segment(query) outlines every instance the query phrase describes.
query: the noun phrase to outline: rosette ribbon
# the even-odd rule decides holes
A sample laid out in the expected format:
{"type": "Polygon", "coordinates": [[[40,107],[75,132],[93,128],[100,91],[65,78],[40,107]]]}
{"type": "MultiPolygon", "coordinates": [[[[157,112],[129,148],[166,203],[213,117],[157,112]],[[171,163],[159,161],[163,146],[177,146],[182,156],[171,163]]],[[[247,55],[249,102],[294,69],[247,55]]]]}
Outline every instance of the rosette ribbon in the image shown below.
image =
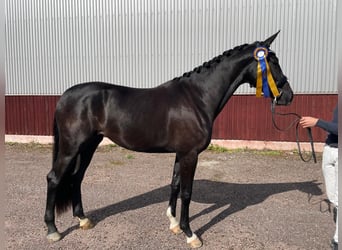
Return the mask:
{"type": "Polygon", "coordinates": [[[257,74],[256,93],[256,97],[261,97],[263,92],[263,94],[264,98],[270,97],[270,91],[272,92],[273,96],[273,97],[277,97],[280,95],[271,72],[270,69],[269,65],[267,61],[268,49],[264,47],[259,47],[255,49],[254,54],[255,59],[258,61],[257,68],[257,74]]]}

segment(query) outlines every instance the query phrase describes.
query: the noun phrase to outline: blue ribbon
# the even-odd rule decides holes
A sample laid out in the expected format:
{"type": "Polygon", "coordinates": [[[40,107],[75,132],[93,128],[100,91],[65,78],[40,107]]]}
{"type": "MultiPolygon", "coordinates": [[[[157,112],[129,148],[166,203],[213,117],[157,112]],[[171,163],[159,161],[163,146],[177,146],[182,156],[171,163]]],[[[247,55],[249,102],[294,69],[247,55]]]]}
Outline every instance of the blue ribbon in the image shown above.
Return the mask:
{"type": "Polygon", "coordinates": [[[259,60],[262,72],[262,87],[263,93],[265,98],[270,97],[270,92],[268,84],[267,74],[267,70],[266,66],[265,57],[260,57],[259,60]]]}

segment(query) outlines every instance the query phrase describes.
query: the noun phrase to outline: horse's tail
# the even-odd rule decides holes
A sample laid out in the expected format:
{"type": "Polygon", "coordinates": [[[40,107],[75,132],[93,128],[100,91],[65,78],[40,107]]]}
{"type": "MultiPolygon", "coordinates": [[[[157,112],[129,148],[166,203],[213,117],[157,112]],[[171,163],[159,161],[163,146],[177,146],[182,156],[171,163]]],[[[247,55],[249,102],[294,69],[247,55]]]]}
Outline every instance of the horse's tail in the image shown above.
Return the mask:
{"type": "MultiPolygon", "coordinates": [[[[55,203],[57,215],[65,212],[71,207],[72,201],[72,197],[73,191],[72,187],[73,185],[72,170],[68,170],[70,169],[74,169],[74,167],[68,166],[66,172],[59,178],[61,178],[56,190],[56,194],[55,203]]],[[[54,135],[53,154],[53,167],[54,166],[57,160],[59,152],[59,132],[57,124],[56,118],[54,118],[53,131],[54,135]]],[[[76,164],[75,160],[73,160],[69,163],[74,165],[76,164]]]]}

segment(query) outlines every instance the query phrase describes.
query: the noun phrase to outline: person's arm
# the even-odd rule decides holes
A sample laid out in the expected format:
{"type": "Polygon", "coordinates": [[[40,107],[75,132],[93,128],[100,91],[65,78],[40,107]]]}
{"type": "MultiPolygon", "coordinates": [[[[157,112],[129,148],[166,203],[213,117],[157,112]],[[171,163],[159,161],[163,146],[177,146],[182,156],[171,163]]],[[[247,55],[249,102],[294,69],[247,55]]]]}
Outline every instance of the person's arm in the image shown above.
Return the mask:
{"type": "Polygon", "coordinates": [[[317,123],[319,119],[314,117],[307,116],[300,118],[300,125],[304,128],[312,127],[316,126],[317,123]]]}
{"type": "Polygon", "coordinates": [[[332,134],[337,135],[338,135],[338,110],[337,106],[334,110],[333,115],[333,120],[330,122],[329,122],[319,119],[316,125],[317,126],[327,131],[332,134]]]}
{"type": "Polygon", "coordinates": [[[321,128],[332,134],[338,135],[338,112],[337,107],[334,111],[333,116],[333,120],[330,122],[320,119],[313,117],[308,116],[300,118],[300,123],[303,128],[312,127],[316,126],[321,128]]]}
{"type": "Polygon", "coordinates": [[[329,122],[319,119],[316,125],[316,126],[321,128],[332,134],[338,135],[338,124],[333,122],[329,122]]]}

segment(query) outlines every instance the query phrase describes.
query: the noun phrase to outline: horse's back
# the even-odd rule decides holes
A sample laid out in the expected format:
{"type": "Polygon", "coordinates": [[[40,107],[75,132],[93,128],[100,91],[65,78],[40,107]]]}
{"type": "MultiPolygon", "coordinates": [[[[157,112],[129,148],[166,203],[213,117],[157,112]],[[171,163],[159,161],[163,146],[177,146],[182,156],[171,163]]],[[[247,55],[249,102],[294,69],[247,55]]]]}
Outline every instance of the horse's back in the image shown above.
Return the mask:
{"type": "Polygon", "coordinates": [[[63,101],[69,99],[76,98],[85,97],[103,92],[121,88],[122,89],[126,88],[129,89],[128,87],[121,86],[113,84],[102,82],[87,82],[83,83],[77,84],[67,89],[62,95],[60,101],[63,101]]]}
{"type": "Polygon", "coordinates": [[[81,132],[88,133],[93,133],[93,131],[99,131],[107,116],[105,108],[110,97],[110,93],[115,89],[120,88],[119,86],[101,82],[88,82],[75,85],[66,90],[61,97],[57,104],[55,112],[55,118],[59,129],[63,129],[68,134],[76,134],[81,132]]]}
{"type": "Polygon", "coordinates": [[[110,99],[119,99],[125,96],[130,95],[130,93],[137,91],[137,89],[127,87],[108,83],[102,82],[88,82],[75,85],[66,90],[61,97],[57,104],[56,112],[64,109],[71,110],[77,108],[78,105],[85,105],[89,101],[96,106],[101,103],[105,104],[110,99]]]}

